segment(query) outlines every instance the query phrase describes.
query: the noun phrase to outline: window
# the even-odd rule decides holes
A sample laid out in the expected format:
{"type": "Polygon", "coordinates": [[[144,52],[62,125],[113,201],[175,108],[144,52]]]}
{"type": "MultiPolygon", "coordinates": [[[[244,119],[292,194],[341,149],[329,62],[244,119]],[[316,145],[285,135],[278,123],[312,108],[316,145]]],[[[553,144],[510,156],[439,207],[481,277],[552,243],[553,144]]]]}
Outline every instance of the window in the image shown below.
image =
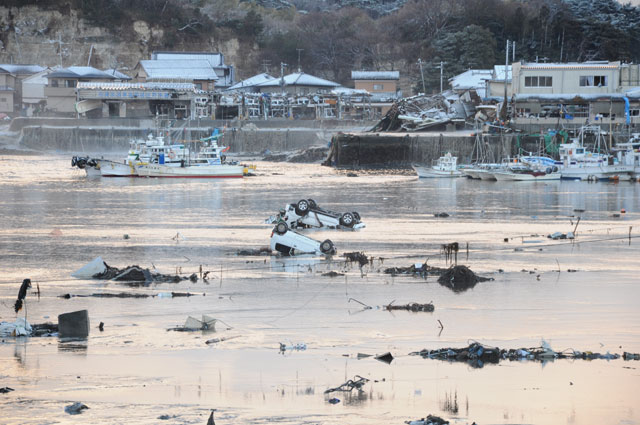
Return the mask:
{"type": "Polygon", "coordinates": [[[607,76],[580,76],[580,87],[603,87],[607,86],[608,80],[607,76]]]}
{"type": "Polygon", "coordinates": [[[0,100],[0,102],[5,103],[7,103],[7,98],[3,97],[1,97],[0,100]]]}
{"type": "Polygon", "coordinates": [[[373,90],[377,90],[379,91],[383,90],[384,87],[383,84],[374,84],[373,86],[373,90]]]}
{"type": "Polygon", "coordinates": [[[640,116],[640,109],[630,109],[629,114],[631,116],[640,116]]]}
{"type": "Polygon", "coordinates": [[[552,87],[552,76],[525,76],[525,87],[552,87]]]}
{"type": "Polygon", "coordinates": [[[58,81],[57,79],[54,79],[50,80],[51,87],[56,87],[60,86],[58,85],[58,81]]]}
{"type": "Polygon", "coordinates": [[[69,88],[73,88],[77,86],[77,81],[75,80],[65,80],[65,87],[69,88]]]}

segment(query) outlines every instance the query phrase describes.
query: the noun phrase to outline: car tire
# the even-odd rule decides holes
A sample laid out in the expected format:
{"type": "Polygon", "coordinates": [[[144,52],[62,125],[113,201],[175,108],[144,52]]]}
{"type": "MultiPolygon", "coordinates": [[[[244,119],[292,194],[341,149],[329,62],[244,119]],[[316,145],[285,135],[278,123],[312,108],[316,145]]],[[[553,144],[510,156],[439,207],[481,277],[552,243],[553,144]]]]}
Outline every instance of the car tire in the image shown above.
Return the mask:
{"type": "Polygon", "coordinates": [[[280,235],[282,235],[286,233],[289,229],[287,223],[283,222],[278,222],[275,228],[275,232],[280,235]]]}
{"type": "Polygon", "coordinates": [[[356,220],[359,221],[361,220],[361,215],[360,217],[359,213],[354,211],[355,212],[352,212],[353,215],[356,220]]]}
{"type": "Polygon", "coordinates": [[[340,224],[346,227],[352,227],[355,223],[355,218],[353,214],[348,212],[343,214],[340,218],[340,224]]]}
{"type": "Polygon", "coordinates": [[[316,202],[312,199],[308,199],[308,204],[311,209],[317,208],[317,206],[316,202]]]}
{"type": "Polygon", "coordinates": [[[320,251],[324,254],[329,254],[333,253],[335,249],[334,246],[333,242],[331,240],[327,239],[320,244],[320,251]]]}
{"type": "Polygon", "coordinates": [[[302,216],[306,215],[308,213],[309,209],[310,206],[308,201],[303,199],[304,200],[301,200],[297,203],[295,211],[297,215],[302,216]]]}

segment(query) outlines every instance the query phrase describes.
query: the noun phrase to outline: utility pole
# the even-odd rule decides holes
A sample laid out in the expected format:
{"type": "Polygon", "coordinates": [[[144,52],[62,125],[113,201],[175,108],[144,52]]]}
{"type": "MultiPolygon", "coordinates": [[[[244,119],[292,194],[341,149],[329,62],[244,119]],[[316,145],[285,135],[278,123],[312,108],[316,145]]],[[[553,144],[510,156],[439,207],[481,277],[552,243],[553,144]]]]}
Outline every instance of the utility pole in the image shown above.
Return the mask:
{"type": "Polygon", "coordinates": [[[419,63],[421,73],[423,89],[423,94],[426,94],[426,89],[425,84],[423,70],[422,65],[422,61],[419,57],[418,61],[418,65],[419,63]]]}
{"type": "Polygon", "coordinates": [[[444,92],[443,91],[443,72],[444,64],[446,64],[446,62],[442,61],[440,61],[440,65],[435,67],[440,69],[440,93],[444,92]]]}
{"type": "Polygon", "coordinates": [[[296,48],[296,50],[298,54],[298,72],[301,72],[300,59],[301,52],[305,49],[296,48]]]}
{"type": "Polygon", "coordinates": [[[288,66],[286,63],[282,62],[281,61],[281,66],[280,73],[281,85],[284,92],[285,81],[284,83],[284,68],[288,66]]]}
{"type": "Polygon", "coordinates": [[[507,88],[508,70],[509,50],[510,42],[508,39],[506,42],[506,49],[505,68],[504,89],[504,97],[506,103],[507,101],[507,88]]]}
{"type": "Polygon", "coordinates": [[[271,61],[266,59],[262,61],[262,66],[265,73],[269,73],[269,68],[271,64],[271,61]]]}

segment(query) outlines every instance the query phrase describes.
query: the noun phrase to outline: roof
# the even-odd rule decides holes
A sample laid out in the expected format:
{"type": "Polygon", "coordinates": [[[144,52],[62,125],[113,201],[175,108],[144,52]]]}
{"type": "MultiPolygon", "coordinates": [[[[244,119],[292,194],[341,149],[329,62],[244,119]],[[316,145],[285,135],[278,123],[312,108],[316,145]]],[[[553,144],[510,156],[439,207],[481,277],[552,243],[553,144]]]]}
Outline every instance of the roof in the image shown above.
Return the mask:
{"type": "Polygon", "coordinates": [[[344,87],[338,87],[332,90],[332,94],[340,95],[344,95],[351,96],[349,95],[358,96],[370,96],[370,94],[367,90],[361,89],[356,89],[344,87]]]}
{"type": "Polygon", "coordinates": [[[161,51],[152,53],[152,60],[207,60],[213,67],[224,66],[224,56],[218,52],[180,52],[161,51]]]}
{"type": "Polygon", "coordinates": [[[117,70],[117,69],[112,68],[110,69],[105,69],[104,72],[113,76],[121,80],[130,80],[133,78],[129,76],[117,70]]]}
{"type": "Polygon", "coordinates": [[[351,79],[354,80],[399,80],[399,71],[351,71],[351,79]]]}
{"type": "Polygon", "coordinates": [[[35,74],[29,76],[25,78],[22,82],[23,86],[31,84],[46,85],[47,83],[47,75],[54,71],[50,68],[46,68],[41,71],[35,74]]]}
{"type": "Polygon", "coordinates": [[[574,63],[523,63],[520,69],[554,70],[571,70],[594,69],[617,69],[621,66],[619,62],[595,61],[590,62],[574,63]]]}
{"type": "Polygon", "coordinates": [[[491,80],[493,75],[493,70],[475,70],[471,69],[464,72],[449,79],[450,82],[453,89],[461,90],[462,89],[476,89],[480,88],[484,89],[486,84],[486,80],[491,80]]]}
{"type": "Polygon", "coordinates": [[[87,67],[73,66],[68,68],[58,69],[51,73],[47,75],[47,78],[61,78],[104,79],[108,79],[112,80],[117,78],[116,77],[98,69],[91,67],[87,67]]]}
{"type": "Polygon", "coordinates": [[[563,101],[584,100],[588,101],[607,100],[618,100],[623,101],[625,97],[634,99],[635,100],[640,99],[640,88],[635,90],[630,90],[625,93],[610,93],[592,94],[570,93],[546,94],[515,94],[515,101],[539,100],[540,101],[563,101]]]}
{"type": "MultiPolygon", "coordinates": [[[[340,84],[301,72],[296,72],[283,77],[285,86],[301,86],[324,87],[339,87],[340,84]]],[[[276,87],[281,85],[281,78],[275,78],[255,85],[255,87],[276,87]]]]}
{"type": "Polygon", "coordinates": [[[144,60],[140,61],[140,65],[147,74],[147,80],[192,80],[208,80],[217,81],[218,77],[208,60],[200,59],[189,59],[179,60],[144,60]]]}
{"type": "Polygon", "coordinates": [[[160,90],[192,91],[196,88],[193,83],[157,82],[143,82],[145,83],[137,82],[80,82],[77,86],[78,89],[88,89],[111,90],[160,90]]]}
{"type": "Polygon", "coordinates": [[[240,82],[230,87],[229,90],[235,90],[243,88],[251,87],[264,82],[274,79],[274,77],[266,73],[262,73],[253,76],[240,82]]]}
{"type": "Polygon", "coordinates": [[[504,81],[505,79],[505,68],[509,69],[508,70],[508,74],[507,81],[511,81],[512,71],[512,66],[510,65],[507,66],[503,65],[495,65],[493,69],[493,80],[496,81],[504,81]]]}
{"type": "Polygon", "coordinates": [[[44,67],[37,65],[31,65],[9,64],[0,64],[0,71],[4,70],[8,73],[16,75],[29,75],[37,73],[45,69],[44,67]]]}

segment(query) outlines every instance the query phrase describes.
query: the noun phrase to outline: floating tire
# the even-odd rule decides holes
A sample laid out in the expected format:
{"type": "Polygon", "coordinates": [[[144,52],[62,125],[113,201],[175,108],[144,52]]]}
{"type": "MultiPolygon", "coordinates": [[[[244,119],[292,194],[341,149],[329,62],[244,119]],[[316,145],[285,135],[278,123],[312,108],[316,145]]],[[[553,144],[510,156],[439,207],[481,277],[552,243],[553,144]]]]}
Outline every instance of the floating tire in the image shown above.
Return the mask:
{"type": "Polygon", "coordinates": [[[283,222],[278,222],[275,228],[275,232],[280,235],[281,235],[285,234],[288,230],[288,226],[287,223],[283,222]]]}
{"type": "Polygon", "coordinates": [[[297,215],[302,216],[306,215],[310,209],[310,205],[308,200],[301,200],[297,203],[295,211],[297,215]]]}
{"type": "Polygon", "coordinates": [[[320,251],[324,254],[331,254],[335,252],[335,248],[333,243],[331,240],[327,239],[320,244],[320,251]]]}
{"type": "Polygon", "coordinates": [[[343,214],[340,218],[340,224],[346,227],[352,227],[355,223],[355,218],[353,214],[348,212],[343,214]]]}

